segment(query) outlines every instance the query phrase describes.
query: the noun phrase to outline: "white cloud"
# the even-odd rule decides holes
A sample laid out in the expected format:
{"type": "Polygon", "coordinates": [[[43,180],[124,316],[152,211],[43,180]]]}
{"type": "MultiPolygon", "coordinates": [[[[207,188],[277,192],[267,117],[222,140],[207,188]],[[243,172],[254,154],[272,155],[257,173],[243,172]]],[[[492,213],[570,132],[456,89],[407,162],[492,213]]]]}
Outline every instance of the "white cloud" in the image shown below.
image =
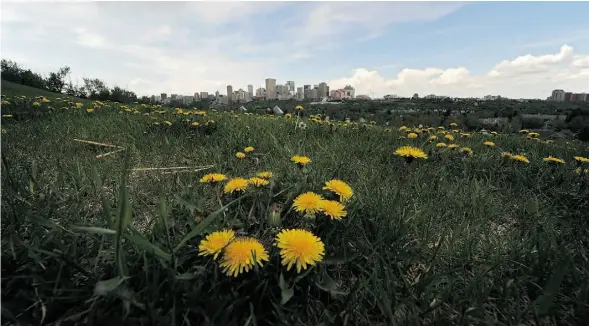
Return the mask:
{"type": "Polygon", "coordinates": [[[558,53],[534,56],[530,54],[518,57],[512,60],[504,60],[495,65],[488,73],[473,76],[466,67],[449,68],[403,69],[392,79],[384,78],[378,71],[359,68],[354,70],[352,76],[328,81],[332,89],[342,87],[349,84],[356,88],[356,94],[362,94],[378,96],[389,94],[396,94],[402,96],[410,96],[415,93],[422,95],[432,94],[454,96],[482,96],[491,94],[519,98],[546,98],[552,89],[560,88],[578,92],[589,91],[587,76],[589,76],[589,54],[574,54],[573,48],[567,45],[563,45],[558,53]]]}

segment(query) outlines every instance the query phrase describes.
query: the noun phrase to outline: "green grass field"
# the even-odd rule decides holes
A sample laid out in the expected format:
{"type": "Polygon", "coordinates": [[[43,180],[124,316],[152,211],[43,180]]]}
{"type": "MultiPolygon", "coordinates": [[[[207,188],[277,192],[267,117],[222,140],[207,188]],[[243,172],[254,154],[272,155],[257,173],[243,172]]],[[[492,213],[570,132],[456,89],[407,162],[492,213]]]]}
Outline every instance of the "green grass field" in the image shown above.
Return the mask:
{"type": "Polygon", "coordinates": [[[148,106],[122,107],[111,102],[101,105],[37,93],[50,99],[48,103],[7,92],[2,104],[2,325],[374,325],[583,325],[589,318],[589,175],[583,173],[589,164],[577,162],[574,157],[589,157],[587,143],[528,139],[523,135],[489,135],[453,132],[448,124],[443,131],[454,136],[457,150],[435,147],[445,136],[434,124],[411,140],[396,126],[335,122],[305,118],[306,128],[295,128],[297,119],[213,111],[180,113],[175,110],[148,106]],[[199,243],[208,233],[231,228],[237,235],[257,238],[270,256],[267,262],[235,277],[224,274],[219,259],[199,255],[199,243]],[[274,238],[281,229],[307,229],[320,238],[326,251],[322,260],[299,273],[283,266],[274,238]],[[344,203],[348,215],[337,221],[320,214],[310,219],[292,209],[294,198],[308,190],[329,197],[323,183],[332,179],[344,180],[354,191],[352,198],[344,203]],[[251,177],[262,171],[272,171],[271,184],[257,189],[252,184],[241,194],[223,194],[223,186],[198,182],[206,173],[222,173],[230,177],[251,177]],[[393,153],[401,146],[420,147],[429,157],[409,162],[393,153]],[[126,148],[109,156],[96,157],[117,149],[88,144],[73,139],[92,141],[126,148]],[[290,160],[293,155],[306,155],[312,161],[302,169],[290,160]],[[502,156],[502,152],[526,155],[529,164],[502,156]],[[550,156],[562,159],[567,163],[554,165],[542,159],[550,156]],[[235,157],[248,146],[256,148],[243,159],[235,157]],[[142,170],[138,168],[188,167],[192,169],[142,170]],[[471,147],[473,155],[459,153],[460,147],[471,147]],[[496,147],[483,146],[484,141],[493,141],[496,147]]]}

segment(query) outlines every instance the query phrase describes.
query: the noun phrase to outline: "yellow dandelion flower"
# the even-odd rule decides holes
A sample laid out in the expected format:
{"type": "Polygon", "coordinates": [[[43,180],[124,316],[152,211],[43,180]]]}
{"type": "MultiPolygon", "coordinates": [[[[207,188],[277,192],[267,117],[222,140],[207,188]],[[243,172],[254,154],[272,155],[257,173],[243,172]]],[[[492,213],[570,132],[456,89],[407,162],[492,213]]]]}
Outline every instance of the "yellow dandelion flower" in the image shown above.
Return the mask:
{"type": "Polygon", "coordinates": [[[226,246],[221,261],[220,266],[226,275],[236,277],[241,273],[248,272],[257,264],[261,267],[264,261],[268,261],[269,257],[268,253],[263,246],[257,239],[248,237],[235,239],[226,246]]]}
{"type": "Polygon", "coordinates": [[[298,104],[295,108],[295,110],[304,110],[303,106],[299,105],[298,104]]]}
{"type": "Polygon", "coordinates": [[[322,200],[321,202],[322,212],[333,220],[340,220],[347,215],[347,213],[344,205],[337,201],[327,200],[322,200]]]}
{"type": "Polygon", "coordinates": [[[254,151],[254,147],[249,146],[245,148],[244,147],[244,152],[247,153],[254,151]]]}
{"type": "Polygon", "coordinates": [[[36,102],[33,102],[32,106],[35,107],[39,107],[41,105],[38,101],[34,101],[36,102]]]}
{"type": "Polygon", "coordinates": [[[534,139],[539,137],[539,133],[534,132],[530,132],[529,134],[528,132],[528,137],[534,139]]]}
{"type": "Polygon", "coordinates": [[[249,184],[247,179],[239,177],[235,178],[233,178],[228,181],[224,188],[224,193],[242,192],[246,190],[249,184]]]}
{"type": "Polygon", "coordinates": [[[214,232],[208,235],[200,242],[199,247],[199,256],[205,256],[214,255],[213,259],[217,259],[218,256],[227,245],[233,240],[235,236],[235,232],[232,230],[223,230],[214,232]]]}
{"type": "Polygon", "coordinates": [[[446,128],[443,126],[439,126],[438,129],[443,130],[446,128]]]}
{"type": "Polygon", "coordinates": [[[523,129],[524,130],[520,130],[519,133],[524,134],[528,134],[529,132],[529,130],[523,129]]]}
{"type": "Polygon", "coordinates": [[[413,133],[410,133],[406,136],[410,139],[413,139],[418,137],[418,136],[417,134],[412,132],[413,133]]]}
{"type": "Polygon", "coordinates": [[[453,150],[459,147],[459,145],[455,144],[451,144],[446,148],[453,150]]]}
{"type": "Polygon", "coordinates": [[[306,214],[314,214],[322,210],[321,201],[325,199],[321,196],[313,192],[308,192],[301,194],[294,199],[293,204],[295,211],[306,214]]]}
{"type": "Polygon", "coordinates": [[[399,129],[399,131],[404,131],[408,129],[409,128],[405,126],[401,126],[399,129]]]}
{"type": "Polygon", "coordinates": [[[226,175],[217,173],[210,173],[212,174],[208,174],[202,177],[200,180],[201,183],[214,183],[226,180],[227,179],[226,175]]]}
{"type": "Polygon", "coordinates": [[[246,157],[246,155],[245,154],[241,152],[237,152],[235,155],[237,158],[242,159],[246,157]]]}
{"type": "Polygon", "coordinates": [[[11,114],[6,114],[1,116],[3,117],[1,118],[11,118],[14,116],[11,114]]]}
{"type": "Polygon", "coordinates": [[[257,177],[251,177],[253,178],[249,178],[248,182],[252,185],[253,185],[257,187],[262,187],[269,184],[269,181],[265,179],[257,177]]]}
{"type": "Polygon", "coordinates": [[[261,178],[268,179],[272,178],[273,174],[272,172],[268,171],[264,171],[256,174],[256,176],[261,178]]]}
{"type": "Polygon", "coordinates": [[[91,113],[95,111],[93,110],[95,109],[90,108],[86,109],[86,111],[87,113],[91,113]]]}
{"type": "Polygon", "coordinates": [[[505,158],[508,158],[512,156],[513,155],[509,152],[502,152],[501,156],[505,158]]]}
{"type": "Polygon", "coordinates": [[[563,164],[565,163],[565,161],[561,159],[555,157],[549,156],[550,157],[543,158],[543,161],[550,163],[563,164]]]}
{"type": "Polygon", "coordinates": [[[165,121],[163,122],[169,126],[173,125],[171,124],[173,123],[169,121],[165,121]]]}
{"type": "Polygon", "coordinates": [[[325,254],[325,250],[324,245],[320,238],[316,236],[312,233],[306,230],[300,229],[287,229],[281,231],[276,237],[276,241],[275,245],[280,249],[280,253],[282,260],[282,265],[287,267],[287,272],[291,269],[293,265],[296,265],[297,273],[301,273],[301,270],[306,270],[308,266],[312,266],[322,261],[325,254]]]}
{"type": "Polygon", "coordinates": [[[485,141],[483,144],[486,146],[490,147],[494,147],[495,145],[495,143],[491,141],[485,141]]]}
{"type": "Polygon", "coordinates": [[[471,148],[467,147],[463,147],[459,149],[460,153],[461,153],[469,155],[473,155],[473,152],[471,148]]]}
{"type": "Polygon", "coordinates": [[[513,155],[509,156],[509,158],[514,160],[528,164],[530,163],[528,158],[523,155],[519,154],[517,155],[513,155]]]}
{"type": "Polygon", "coordinates": [[[312,162],[311,159],[305,156],[302,156],[296,155],[291,158],[291,161],[299,165],[304,166],[311,162],[312,162]]]}
{"type": "Polygon", "coordinates": [[[200,125],[199,122],[195,122],[197,121],[193,122],[192,121],[191,125],[196,127],[200,125]]]}
{"type": "Polygon", "coordinates": [[[326,182],[324,188],[323,186],[323,190],[328,190],[340,196],[340,201],[345,201],[349,200],[352,196],[353,195],[353,191],[351,187],[346,183],[343,181],[337,179],[333,179],[331,180],[326,182]]]}
{"type": "Polygon", "coordinates": [[[444,148],[447,147],[447,144],[442,142],[440,142],[436,144],[436,147],[440,148],[444,148]]]}
{"type": "Polygon", "coordinates": [[[576,162],[580,164],[583,163],[589,163],[589,158],[582,157],[578,156],[575,156],[574,158],[576,162]]]}
{"type": "Polygon", "coordinates": [[[451,142],[455,140],[454,139],[453,135],[447,134],[449,135],[445,135],[444,138],[451,142]]]}
{"type": "Polygon", "coordinates": [[[284,115],[285,119],[291,119],[292,118],[292,114],[288,113],[284,115]]]}
{"type": "Polygon", "coordinates": [[[437,140],[437,136],[433,135],[431,136],[427,139],[431,142],[432,142],[436,140],[437,140]]]}
{"type": "Polygon", "coordinates": [[[451,127],[456,127],[457,125],[457,123],[453,122],[448,125],[451,127]]]}
{"type": "Polygon", "coordinates": [[[410,146],[404,146],[397,148],[394,153],[394,155],[400,156],[405,158],[409,163],[412,159],[416,158],[427,159],[428,156],[427,156],[423,150],[410,146]]]}

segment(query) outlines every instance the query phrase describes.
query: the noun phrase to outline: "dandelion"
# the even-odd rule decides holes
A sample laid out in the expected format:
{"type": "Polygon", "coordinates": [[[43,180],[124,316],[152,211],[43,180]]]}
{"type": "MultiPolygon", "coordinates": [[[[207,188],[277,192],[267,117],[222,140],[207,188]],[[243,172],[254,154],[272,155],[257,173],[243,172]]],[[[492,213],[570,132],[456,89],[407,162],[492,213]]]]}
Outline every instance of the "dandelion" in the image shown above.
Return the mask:
{"type": "Polygon", "coordinates": [[[550,163],[557,164],[563,164],[566,162],[563,160],[555,157],[549,156],[550,157],[543,158],[543,161],[550,163]]]}
{"type": "Polygon", "coordinates": [[[3,117],[1,118],[11,118],[14,116],[11,114],[6,114],[1,116],[3,117]]]}
{"type": "Polygon", "coordinates": [[[247,153],[254,151],[254,147],[249,146],[245,148],[244,147],[244,152],[247,153]]]}
{"type": "Polygon", "coordinates": [[[509,158],[520,162],[528,164],[530,163],[528,158],[523,155],[519,154],[517,155],[513,155],[509,156],[509,158]]]}
{"type": "Polygon", "coordinates": [[[399,131],[405,131],[409,128],[405,126],[401,126],[399,129],[399,131]]]}
{"type": "Polygon", "coordinates": [[[33,102],[32,106],[35,107],[39,107],[41,105],[38,101],[34,101],[36,102],[33,102]]]}
{"type": "Polygon", "coordinates": [[[471,148],[467,147],[461,147],[459,151],[464,154],[469,155],[473,155],[473,152],[471,148]]]}
{"type": "Polygon", "coordinates": [[[256,187],[262,187],[269,184],[269,181],[265,179],[257,177],[251,177],[253,178],[249,178],[248,182],[256,187]]]}
{"type": "Polygon", "coordinates": [[[445,135],[444,138],[451,142],[455,140],[454,139],[453,135],[447,134],[449,135],[445,135]]]}
{"type": "Polygon", "coordinates": [[[220,266],[226,275],[236,277],[241,273],[248,272],[257,264],[262,267],[264,261],[268,261],[269,257],[267,252],[261,243],[257,239],[248,237],[235,239],[226,246],[221,261],[220,266]]]}
{"type": "Polygon", "coordinates": [[[439,148],[443,148],[447,147],[447,144],[442,142],[440,142],[436,144],[436,147],[439,148]]]}
{"type": "Polygon", "coordinates": [[[323,186],[323,190],[328,190],[340,196],[340,201],[345,201],[349,200],[352,196],[353,195],[353,191],[351,187],[346,183],[343,181],[337,179],[333,179],[331,180],[326,182],[324,188],[323,186]]]}
{"type": "Polygon", "coordinates": [[[448,125],[451,127],[457,127],[457,123],[453,122],[448,125]]]}
{"type": "Polygon", "coordinates": [[[395,150],[394,155],[400,156],[405,158],[407,162],[408,163],[409,163],[414,159],[416,158],[427,159],[427,156],[424,151],[418,148],[413,147],[409,146],[402,146],[395,150]]]}
{"type": "Polygon", "coordinates": [[[449,144],[447,148],[451,150],[453,150],[459,147],[459,145],[455,144],[449,144]]]}
{"type": "Polygon", "coordinates": [[[519,133],[524,134],[528,134],[529,132],[529,130],[523,129],[519,131],[519,133]]]}
{"type": "Polygon", "coordinates": [[[246,157],[246,155],[245,154],[241,152],[237,152],[235,155],[237,158],[242,159],[246,157]]]}
{"type": "Polygon", "coordinates": [[[495,145],[495,143],[491,141],[485,141],[483,144],[486,146],[490,147],[494,147],[495,145]]]}
{"type": "Polygon", "coordinates": [[[413,133],[410,133],[406,136],[410,139],[413,139],[418,137],[418,136],[417,134],[412,132],[413,133]]]}
{"type": "Polygon", "coordinates": [[[296,155],[292,157],[291,156],[291,161],[297,164],[302,167],[306,165],[311,162],[312,162],[311,159],[305,156],[302,156],[296,155]]]}
{"type": "Polygon", "coordinates": [[[512,156],[513,155],[509,152],[502,152],[501,156],[503,157],[501,158],[508,158],[512,156]]]}
{"type": "Polygon", "coordinates": [[[217,259],[218,256],[225,247],[233,240],[235,236],[235,232],[233,230],[229,230],[225,229],[227,230],[217,231],[212,233],[208,235],[200,242],[199,247],[199,256],[205,256],[214,255],[213,259],[217,259]]]}
{"type": "Polygon", "coordinates": [[[535,138],[539,137],[539,133],[533,132],[529,132],[528,135],[529,138],[535,138]]]}
{"type": "Polygon", "coordinates": [[[288,113],[284,116],[286,120],[287,118],[287,120],[292,118],[292,114],[288,113]]]}
{"type": "Polygon", "coordinates": [[[299,105],[298,104],[295,108],[295,110],[300,111],[304,110],[303,106],[299,105]]]}
{"type": "Polygon", "coordinates": [[[302,270],[306,270],[308,266],[312,266],[319,262],[321,262],[325,253],[324,245],[320,238],[316,236],[312,233],[306,230],[300,229],[287,229],[281,231],[275,238],[276,242],[275,244],[280,250],[280,255],[282,259],[282,265],[287,267],[288,272],[295,264],[298,274],[302,270]]]}
{"type": "Polygon", "coordinates": [[[90,108],[86,109],[87,114],[88,113],[90,113],[94,112],[94,109],[93,108],[90,108]]]}
{"type": "Polygon", "coordinates": [[[427,139],[431,142],[432,142],[436,140],[437,140],[437,136],[433,135],[431,136],[427,139]]]}
{"type": "Polygon", "coordinates": [[[195,122],[197,121],[191,123],[191,125],[195,127],[198,127],[200,125],[199,122],[195,122]]]}
{"type": "Polygon", "coordinates": [[[574,157],[575,160],[578,164],[589,163],[589,158],[588,158],[577,156],[574,157]]]}
{"type": "Polygon", "coordinates": [[[249,184],[247,179],[239,177],[231,179],[227,182],[227,183],[224,188],[224,193],[242,192],[246,190],[249,184]]]}
{"type": "Polygon", "coordinates": [[[313,192],[308,192],[301,194],[295,198],[293,202],[293,206],[296,212],[303,213],[306,215],[311,215],[321,211],[322,209],[321,201],[325,199],[323,197],[313,192]]]}
{"type": "Polygon", "coordinates": [[[272,178],[273,174],[272,172],[268,171],[264,171],[256,174],[256,176],[264,179],[268,179],[272,178]]]}
{"type": "Polygon", "coordinates": [[[321,202],[322,212],[333,220],[340,220],[347,215],[347,213],[344,205],[337,201],[327,200],[322,200],[321,202]]]}
{"type": "Polygon", "coordinates": [[[172,122],[168,121],[166,121],[162,122],[169,126],[173,125],[172,124],[172,122]]]}
{"type": "Polygon", "coordinates": [[[226,175],[217,173],[210,173],[212,174],[207,174],[200,179],[200,182],[203,183],[214,183],[226,180],[227,179],[226,175]]]}

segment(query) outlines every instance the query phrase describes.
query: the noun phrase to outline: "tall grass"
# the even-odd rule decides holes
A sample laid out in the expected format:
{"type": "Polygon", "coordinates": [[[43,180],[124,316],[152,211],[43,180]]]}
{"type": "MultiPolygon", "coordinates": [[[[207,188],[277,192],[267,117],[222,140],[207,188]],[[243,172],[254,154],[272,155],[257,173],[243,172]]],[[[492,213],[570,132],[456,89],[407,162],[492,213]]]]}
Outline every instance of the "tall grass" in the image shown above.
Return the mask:
{"type": "Polygon", "coordinates": [[[28,106],[12,108],[23,119],[2,119],[2,155],[2,324],[249,325],[301,325],[532,324],[541,325],[581,324],[589,318],[588,236],[589,179],[574,172],[573,156],[589,157],[587,144],[557,142],[549,144],[526,139],[518,135],[476,135],[456,139],[456,143],[473,148],[473,157],[437,148],[423,135],[416,139],[399,139],[404,133],[366,124],[332,127],[307,121],[307,129],[296,129],[291,119],[209,112],[206,118],[163,113],[135,114],[114,107],[87,113],[82,109],[54,110],[32,118],[28,106]],[[214,260],[198,256],[198,243],[207,233],[226,227],[259,238],[270,252],[277,228],[266,225],[271,203],[280,205],[283,227],[300,225],[300,216],[290,209],[294,197],[305,191],[320,191],[324,182],[333,178],[344,180],[355,190],[343,221],[310,226],[326,245],[326,260],[301,274],[284,269],[276,255],[261,268],[233,279],[223,274],[214,260]],[[203,173],[218,172],[233,176],[251,176],[260,171],[274,172],[272,188],[232,197],[220,194],[220,188],[198,182],[203,173]],[[429,159],[408,164],[392,154],[396,147],[413,144],[429,153],[429,159]],[[133,167],[211,166],[215,168],[191,173],[136,172],[133,167]],[[76,138],[123,146],[126,151],[102,158],[94,157],[108,150],[72,141],[76,138]],[[501,151],[526,154],[531,164],[500,160],[501,151]],[[289,159],[297,153],[313,159],[305,170],[298,169],[289,159]],[[183,119],[215,120],[209,127],[192,130],[183,119]],[[565,159],[567,164],[553,168],[541,159],[550,155],[565,159]],[[236,159],[235,153],[250,145],[256,148],[245,160],[236,159]],[[172,127],[152,126],[152,122],[173,121],[172,127]],[[491,138],[498,146],[488,149],[482,143],[491,138]]]}

